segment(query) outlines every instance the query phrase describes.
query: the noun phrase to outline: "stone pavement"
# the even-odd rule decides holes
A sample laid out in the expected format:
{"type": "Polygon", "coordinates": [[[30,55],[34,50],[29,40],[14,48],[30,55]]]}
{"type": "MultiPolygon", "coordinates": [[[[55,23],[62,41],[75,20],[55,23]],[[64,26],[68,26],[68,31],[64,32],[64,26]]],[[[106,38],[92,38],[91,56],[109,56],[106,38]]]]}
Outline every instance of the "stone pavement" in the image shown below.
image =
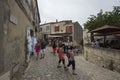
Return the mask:
{"type": "MultiPolygon", "coordinates": [[[[52,51],[51,47],[47,47],[46,51],[46,55],[44,59],[42,59],[36,60],[36,56],[33,56],[28,67],[25,72],[25,74],[21,80],[120,80],[120,75],[119,73],[110,71],[106,69],[101,68],[95,65],[84,60],[84,58],[80,56],[77,56],[75,57],[76,61],[76,73],[79,75],[72,75],[72,73],[71,66],[68,71],[65,71],[63,67],[59,68],[57,68],[57,64],[58,60],[57,56],[55,56],[51,53],[52,51]]],[[[66,59],[66,65],[67,63],[67,57],[66,59]]]]}

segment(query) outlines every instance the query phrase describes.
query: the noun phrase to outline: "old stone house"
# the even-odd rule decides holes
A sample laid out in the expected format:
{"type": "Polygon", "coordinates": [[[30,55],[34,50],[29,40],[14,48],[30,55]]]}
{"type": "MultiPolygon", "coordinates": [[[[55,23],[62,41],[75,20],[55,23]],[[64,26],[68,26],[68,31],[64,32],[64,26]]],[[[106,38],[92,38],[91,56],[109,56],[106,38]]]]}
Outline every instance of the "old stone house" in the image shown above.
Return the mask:
{"type": "Polygon", "coordinates": [[[25,45],[26,43],[27,29],[31,29],[31,30],[35,31],[35,29],[39,26],[40,20],[39,12],[38,7],[37,0],[0,0],[0,80],[9,80],[13,78],[17,78],[15,79],[19,80],[19,78],[17,79],[19,71],[23,68],[24,68],[25,63],[26,59],[26,47],[25,45]]]}
{"type": "Polygon", "coordinates": [[[43,37],[45,39],[49,37],[51,33],[51,24],[49,23],[41,25],[40,24],[40,28],[41,30],[39,36],[40,34],[42,39],[43,37]]]}
{"type": "Polygon", "coordinates": [[[75,45],[79,44],[79,43],[82,39],[83,35],[83,31],[82,28],[78,22],[73,22],[70,20],[66,20],[64,21],[55,22],[47,23],[40,25],[41,29],[42,28],[41,34],[42,32],[43,38],[49,38],[56,39],[54,38],[61,39],[67,44],[68,41],[70,45],[75,45]]]}

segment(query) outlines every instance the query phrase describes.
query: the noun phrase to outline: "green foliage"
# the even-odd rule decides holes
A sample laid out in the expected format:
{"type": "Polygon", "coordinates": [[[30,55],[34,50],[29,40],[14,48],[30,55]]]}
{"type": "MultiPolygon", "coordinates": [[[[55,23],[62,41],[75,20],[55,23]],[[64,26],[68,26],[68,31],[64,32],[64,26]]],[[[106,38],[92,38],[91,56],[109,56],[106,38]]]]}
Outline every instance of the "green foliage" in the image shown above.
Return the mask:
{"type": "Polygon", "coordinates": [[[109,25],[116,26],[120,27],[120,6],[114,6],[112,11],[111,12],[107,12],[103,13],[103,10],[99,10],[101,11],[96,15],[98,16],[92,15],[88,18],[88,21],[84,24],[84,28],[90,30],[97,29],[95,28],[101,27],[105,25],[109,25]]]}

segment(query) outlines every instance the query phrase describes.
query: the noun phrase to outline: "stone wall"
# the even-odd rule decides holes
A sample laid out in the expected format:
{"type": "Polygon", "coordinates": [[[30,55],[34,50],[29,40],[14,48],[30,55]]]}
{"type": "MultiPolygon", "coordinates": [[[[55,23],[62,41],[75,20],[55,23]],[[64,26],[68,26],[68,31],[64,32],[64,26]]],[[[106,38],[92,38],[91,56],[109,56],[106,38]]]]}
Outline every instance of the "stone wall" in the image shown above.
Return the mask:
{"type": "Polygon", "coordinates": [[[3,52],[3,41],[2,43],[3,39],[3,26],[2,28],[3,24],[1,24],[2,23],[3,23],[4,18],[5,17],[1,16],[2,15],[5,13],[3,12],[2,11],[5,9],[1,7],[4,5],[2,1],[0,1],[0,10],[3,10],[1,11],[0,12],[0,69],[0,73],[3,72],[3,66],[4,62],[3,64],[3,58],[4,54],[2,54],[3,52]]]}
{"type": "Polygon", "coordinates": [[[85,59],[89,61],[98,65],[98,66],[106,68],[111,70],[114,71],[120,72],[120,50],[110,49],[106,48],[102,48],[98,47],[100,48],[89,46],[91,45],[85,45],[84,48],[84,55],[85,59]]]}
{"type": "Polygon", "coordinates": [[[0,76],[0,80],[10,80],[10,71],[9,71],[4,74],[5,75],[0,76]]]}
{"type": "MultiPolygon", "coordinates": [[[[32,23],[32,20],[29,20],[28,18],[23,11],[19,6],[16,1],[17,0],[1,0],[0,3],[0,10],[1,8],[0,15],[0,46],[1,44],[0,49],[0,80],[2,75],[2,79],[4,77],[6,77],[4,73],[9,72],[10,70],[10,74],[9,78],[16,77],[18,76],[20,70],[24,67],[25,59],[26,55],[25,54],[25,48],[26,50],[25,46],[26,36],[27,27],[31,27],[29,28],[34,29],[34,27],[32,23]]],[[[15,80],[19,80],[19,78],[18,78],[15,80]]]]}

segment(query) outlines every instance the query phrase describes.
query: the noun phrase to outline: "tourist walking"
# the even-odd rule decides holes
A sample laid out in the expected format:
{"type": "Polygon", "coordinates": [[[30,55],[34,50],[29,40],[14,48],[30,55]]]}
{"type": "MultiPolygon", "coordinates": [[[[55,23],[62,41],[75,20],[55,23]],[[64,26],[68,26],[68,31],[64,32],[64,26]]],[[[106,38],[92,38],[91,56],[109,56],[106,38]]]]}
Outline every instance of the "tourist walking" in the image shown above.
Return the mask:
{"type": "Polygon", "coordinates": [[[39,58],[40,50],[40,41],[38,40],[35,46],[35,50],[37,55],[36,60],[40,59],[39,58]]]}
{"type": "Polygon", "coordinates": [[[59,57],[58,66],[56,67],[60,68],[61,66],[60,67],[61,60],[65,69],[66,69],[64,56],[64,52],[63,45],[61,44],[58,49],[57,51],[58,53],[58,59],[59,57]]]}
{"type": "Polygon", "coordinates": [[[32,49],[32,40],[30,35],[28,35],[27,37],[27,41],[28,45],[27,43],[28,50],[27,61],[28,62],[29,62],[31,57],[32,49]]]}
{"type": "Polygon", "coordinates": [[[57,46],[54,40],[52,47],[54,56],[56,54],[57,46]]]}
{"type": "Polygon", "coordinates": [[[41,42],[41,59],[45,57],[45,53],[46,45],[46,41],[43,39],[41,42]]]}
{"type": "Polygon", "coordinates": [[[33,30],[28,30],[27,33],[27,43],[28,51],[27,62],[29,62],[32,55],[34,54],[35,50],[35,44],[37,43],[36,38],[34,35],[34,34],[33,30]]]}
{"type": "Polygon", "coordinates": [[[76,48],[72,47],[72,50],[68,58],[68,61],[67,70],[69,66],[72,65],[73,75],[77,75],[75,72],[75,61],[74,57],[75,53],[75,49],[76,48]]]}

